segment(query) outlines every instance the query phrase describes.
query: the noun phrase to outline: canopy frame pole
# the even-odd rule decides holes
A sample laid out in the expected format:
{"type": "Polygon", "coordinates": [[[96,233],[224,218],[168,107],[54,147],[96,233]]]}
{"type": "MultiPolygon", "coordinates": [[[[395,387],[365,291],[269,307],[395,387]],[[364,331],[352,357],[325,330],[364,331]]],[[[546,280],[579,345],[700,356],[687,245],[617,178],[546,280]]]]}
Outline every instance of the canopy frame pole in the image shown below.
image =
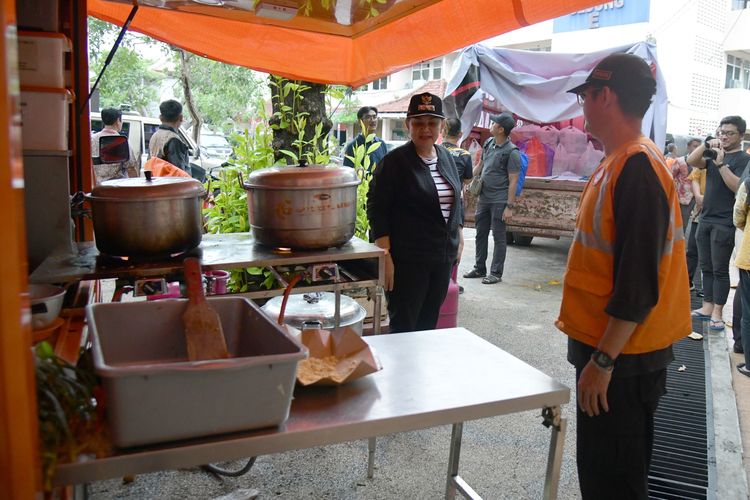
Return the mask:
{"type": "Polygon", "coordinates": [[[98,75],[96,80],[89,93],[85,101],[81,103],[81,106],[78,113],[81,114],[97,88],[100,81],[104,73],[108,67],[117,51],[135,15],[139,8],[138,4],[135,4],[132,9],[121,30],[114,44],[107,57],[103,66],[98,75]]]}

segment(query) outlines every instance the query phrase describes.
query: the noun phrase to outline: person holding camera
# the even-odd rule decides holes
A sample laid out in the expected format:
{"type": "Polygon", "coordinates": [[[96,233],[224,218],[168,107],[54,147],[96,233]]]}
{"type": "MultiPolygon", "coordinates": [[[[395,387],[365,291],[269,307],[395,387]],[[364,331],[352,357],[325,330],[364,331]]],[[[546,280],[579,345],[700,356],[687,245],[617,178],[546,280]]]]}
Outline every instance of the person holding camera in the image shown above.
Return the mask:
{"type": "Polygon", "coordinates": [[[717,134],[718,138],[709,137],[688,156],[688,164],[693,167],[706,170],[706,186],[703,201],[703,206],[696,236],[698,248],[699,260],[703,278],[703,291],[704,295],[702,307],[692,312],[692,316],[709,320],[709,329],[713,331],[723,331],[725,327],[722,314],[730,290],[729,269],[729,262],[734,245],[735,228],[733,222],[733,211],[735,194],[748,164],[750,157],[740,146],[746,129],[746,121],[739,116],[727,116],[721,120],[717,134]]]}

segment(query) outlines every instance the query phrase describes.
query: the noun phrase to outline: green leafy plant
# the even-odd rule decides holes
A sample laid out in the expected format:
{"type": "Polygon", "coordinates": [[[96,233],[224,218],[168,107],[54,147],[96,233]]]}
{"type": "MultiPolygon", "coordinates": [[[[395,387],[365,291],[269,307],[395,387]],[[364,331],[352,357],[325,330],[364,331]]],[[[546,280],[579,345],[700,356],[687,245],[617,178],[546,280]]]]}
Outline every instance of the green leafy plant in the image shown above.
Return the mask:
{"type": "MultiPolygon", "coordinates": [[[[352,163],[361,181],[357,191],[357,207],[355,231],[355,236],[367,241],[369,237],[369,232],[370,226],[367,214],[367,194],[369,190],[369,184],[376,165],[371,162],[369,155],[381,147],[380,143],[375,141],[375,134],[370,134],[366,136],[363,144],[354,145],[351,155],[346,156],[352,163]]],[[[364,123],[360,121],[361,130],[366,130],[364,123]]]]}
{"type": "Polygon", "coordinates": [[[52,478],[59,460],[72,463],[80,452],[91,450],[93,437],[102,434],[95,429],[99,421],[93,397],[95,379],[92,373],[77,367],[56,356],[51,345],[46,342],[41,342],[34,348],[37,398],[43,481],[44,491],[50,491],[52,478]]]}

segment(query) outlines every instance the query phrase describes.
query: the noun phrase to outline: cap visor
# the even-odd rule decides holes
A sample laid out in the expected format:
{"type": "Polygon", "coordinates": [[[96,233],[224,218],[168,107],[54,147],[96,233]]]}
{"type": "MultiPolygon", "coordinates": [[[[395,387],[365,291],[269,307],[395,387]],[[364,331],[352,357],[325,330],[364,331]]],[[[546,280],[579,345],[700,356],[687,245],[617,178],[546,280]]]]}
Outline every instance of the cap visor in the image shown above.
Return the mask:
{"type": "Polygon", "coordinates": [[[583,92],[586,88],[587,88],[592,84],[589,82],[584,82],[584,83],[580,85],[568,90],[567,93],[579,94],[583,92]]]}
{"type": "Polygon", "coordinates": [[[441,118],[445,118],[445,116],[441,114],[425,112],[426,113],[420,113],[409,115],[408,114],[407,118],[423,116],[433,116],[441,118]]]}

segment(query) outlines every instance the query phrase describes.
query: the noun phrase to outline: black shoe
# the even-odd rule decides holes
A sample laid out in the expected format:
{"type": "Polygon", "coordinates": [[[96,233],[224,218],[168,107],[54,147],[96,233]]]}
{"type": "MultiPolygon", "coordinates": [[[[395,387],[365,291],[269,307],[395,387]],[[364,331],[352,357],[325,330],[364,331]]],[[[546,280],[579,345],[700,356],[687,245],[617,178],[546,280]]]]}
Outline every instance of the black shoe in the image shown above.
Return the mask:
{"type": "Polygon", "coordinates": [[[459,284],[458,290],[459,288],[459,294],[463,294],[464,292],[464,287],[460,285],[459,284]]]}
{"type": "Polygon", "coordinates": [[[733,352],[736,353],[740,354],[744,354],[744,350],[742,345],[739,343],[735,342],[733,346],[733,352]]]}
{"type": "Polygon", "coordinates": [[[482,278],[486,276],[486,272],[481,272],[476,269],[473,269],[469,272],[464,274],[463,277],[471,279],[472,278],[482,278]]]}

